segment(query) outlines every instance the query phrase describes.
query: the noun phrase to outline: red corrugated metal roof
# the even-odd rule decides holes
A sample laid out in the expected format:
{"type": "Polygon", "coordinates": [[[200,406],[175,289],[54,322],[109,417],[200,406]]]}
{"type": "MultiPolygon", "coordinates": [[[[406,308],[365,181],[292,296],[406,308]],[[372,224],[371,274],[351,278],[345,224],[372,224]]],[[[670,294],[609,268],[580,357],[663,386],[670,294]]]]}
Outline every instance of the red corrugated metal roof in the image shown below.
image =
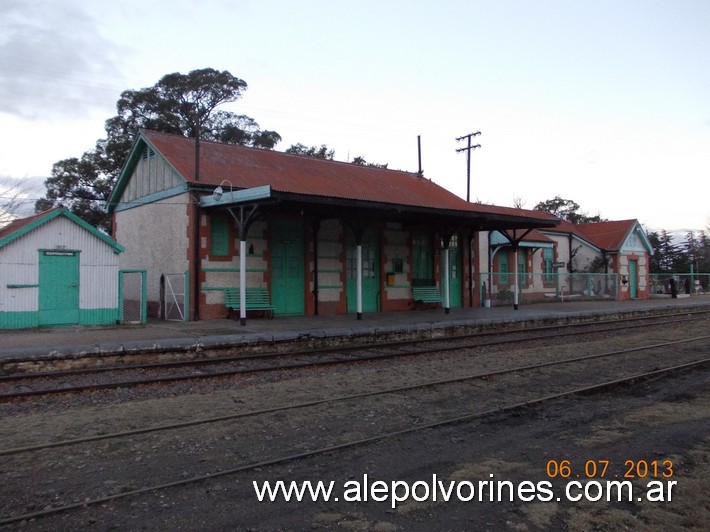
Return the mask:
{"type": "Polygon", "coordinates": [[[34,221],[47,215],[58,209],[62,209],[61,205],[53,208],[21,218],[19,218],[0,228],[0,239],[1,239],[18,231],[30,224],[34,222],[34,221]]]}
{"type": "Polygon", "coordinates": [[[554,241],[546,236],[536,229],[534,229],[523,238],[523,242],[535,242],[554,243],[554,241]]]}
{"type": "Polygon", "coordinates": [[[596,244],[601,248],[607,250],[619,250],[622,246],[627,236],[637,222],[635,219],[627,220],[602,222],[582,224],[578,224],[579,231],[590,240],[596,244]]]}
{"type": "Polygon", "coordinates": [[[623,244],[627,236],[637,222],[634,218],[629,220],[599,222],[579,224],[573,224],[567,221],[562,220],[557,227],[543,230],[552,232],[569,233],[576,235],[602,249],[610,251],[619,250],[623,244]]]}
{"type": "Polygon", "coordinates": [[[126,249],[109,236],[91,225],[70,211],[61,206],[57,206],[48,210],[15,220],[9,224],[0,229],[0,248],[4,247],[24,235],[53,220],[58,217],[62,216],[86,230],[113,248],[115,253],[121,253],[126,249]]]}
{"type": "MultiPolygon", "coordinates": [[[[467,202],[449,191],[416,173],[377,168],[288,154],[271,150],[257,149],[236,145],[202,141],[200,145],[200,170],[199,183],[216,186],[227,179],[235,189],[250,188],[267,185],[277,192],[439,209],[453,210],[523,217],[555,221],[554,217],[546,213],[467,202]]],[[[195,184],[195,139],[150,131],[141,131],[142,135],[159,151],[188,182],[195,184]]]]}

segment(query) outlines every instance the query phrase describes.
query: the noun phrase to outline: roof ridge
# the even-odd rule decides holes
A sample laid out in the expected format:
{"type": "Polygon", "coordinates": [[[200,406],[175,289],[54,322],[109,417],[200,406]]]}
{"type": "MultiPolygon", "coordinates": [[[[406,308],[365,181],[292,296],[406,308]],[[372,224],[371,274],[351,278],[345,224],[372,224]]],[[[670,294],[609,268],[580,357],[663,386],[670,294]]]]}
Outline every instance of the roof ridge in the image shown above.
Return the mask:
{"type": "MultiPolygon", "coordinates": [[[[200,145],[210,144],[224,147],[275,153],[284,156],[304,159],[310,161],[319,161],[325,163],[333,163],[343,165],[354,166],[362,168],[382,171],[395,172],[410,175],[414,177],[419,177],[424,178],[423,174],[406,170],[383,167],[374,167],[366,165],[360,165],[350,162],[333,159],[327,159],[292,153],[272,149],[248,146],[240,144],[234,144],[208,139],[200,138],[200,145]]],[[[160,135],[173,137],[194,143],[194,137],[186,137],[181,135],[142,128],[138,132],[144,133],[148,136],[153,135],[160,135]]]]}
{"type": "Polygon", "coordinates": [[[58,205],[48,209],[14,221],[0,229],[0,248],[14,241],[37,228],[59,217],[65,217],[71,222],[80,226],[84,229],[114,248],[115,252],[122,252],[126,249],[122,246],[110,236],[87,222],[62,205],[58,205]]]}

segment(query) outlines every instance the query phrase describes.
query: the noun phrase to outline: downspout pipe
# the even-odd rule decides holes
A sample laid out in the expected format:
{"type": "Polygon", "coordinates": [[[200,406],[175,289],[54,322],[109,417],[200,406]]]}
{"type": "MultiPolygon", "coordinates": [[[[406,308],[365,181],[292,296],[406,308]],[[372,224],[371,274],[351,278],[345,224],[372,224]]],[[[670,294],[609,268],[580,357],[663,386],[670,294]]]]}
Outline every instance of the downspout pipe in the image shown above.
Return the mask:
{"type": "Polygon", "coordinates": [[[199,321],[200,289],[200,282],[199,278],[200,272],[200,223],[201,211],[199,203],[199,199],[197,192],[193,192],[193,196],[194,206],[193,210],[194,214],[193,254],[193,302],[193,321],[199,321]]]}
{"type": "MultiPolygon", "coordinates": [[[[193,196],[195,220],[194,229],[193,278],[193,302],[194,313],[193,316],[194,321],[199,321],[200,289],[200,283],[199,279],[200,269],[200,221],[201,213],[199,197],[195,191],[193,196]]],[[[195,160],[194,177],[196,183],[200,181],[200,128],[200,123],[198,119],[196,123],[195,146],[195,160]]]]}

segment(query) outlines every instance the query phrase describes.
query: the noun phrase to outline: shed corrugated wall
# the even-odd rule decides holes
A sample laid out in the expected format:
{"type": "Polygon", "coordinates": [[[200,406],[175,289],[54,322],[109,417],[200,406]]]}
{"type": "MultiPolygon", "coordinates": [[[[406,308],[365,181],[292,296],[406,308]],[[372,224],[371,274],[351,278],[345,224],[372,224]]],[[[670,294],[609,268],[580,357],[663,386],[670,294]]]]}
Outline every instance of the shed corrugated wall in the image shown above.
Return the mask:
{"type": "MultiPolygon", "coordinates": [[[[17,240],[0,249],[0,313],[38,313],[39,289],[39,258],[40,250],[61,249],[79,251],[80,263],[80,282],[79,304],[81,323],[90,324],[114,322],[119,304],[118,299],[118,281],[119,257],[111,246],[86,230],[65,217],[58,217],[24,235],[17,240]]],[[[29,318],[12,319],[7,316],[0,320],[0,326],[12,327],[13,323],[19,323],[21,327],[29,318]]]]}

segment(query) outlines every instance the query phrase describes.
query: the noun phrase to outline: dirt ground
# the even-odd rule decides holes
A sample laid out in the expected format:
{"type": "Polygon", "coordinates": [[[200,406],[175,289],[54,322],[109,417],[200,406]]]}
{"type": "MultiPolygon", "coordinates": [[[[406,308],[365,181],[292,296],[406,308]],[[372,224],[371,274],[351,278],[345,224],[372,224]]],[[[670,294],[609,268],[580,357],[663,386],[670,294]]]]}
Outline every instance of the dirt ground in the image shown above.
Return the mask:
{"type": "MultiPolygon", "coordinates": [[[[221,477],[188,486],[170,488],[13,525],[28,530],[314,530],[701,530],[710,520],[710,501],[707,478],[710,471],[710,369],[701,369],[610,393],[564,400],[522,412],[415,432],[346,450],[221,477]],[[623,480],[631,465],[638,468],[642,462],[657,467],[642,478],[633,478],[634,493],[631,501],[567,501],[564,487],[569,480],[581,483],[570,493],[577,497],[591,481],[623,480]],[[333,482],[333,500],[259,502],[253,485],[279,481],[333,482]],[[427,500],[374,501],[380,492],[346,496],[344,488],[365,484],[364,474],[371,489],[378,480],[391,487],[395,480],[418,484],[418,497],[427,500]],[[455,488],[449,502],[421,495],[434,476],[444,486],[455,485],[469,501],[457,500],[455,488]],[[668,501],[644,500],[650,481],[677,482],[668,501]],[[515,491],[512,502],[504,484],[502,502],[489,500],[488,486],[478,482],[508,481],[515,491]],[[547,473],[554,465],[566,466],[569,459],[570,477],[550,479],[547,473]],[[587,480],[584,466],[600,468],[609,461],[605,476],[587,480]],[[527,482],[550,490],[518,491],[527,482]]],[[[21,510],[41,510],[48,500],[58,503],[81,499],[88,493],[121,493],[147,485],[228,469],[235,463],[252,463],[289,449],[299,453],[321,443],[352,439],[373,429],[384,430],[395,420],[409,419],[411,425],[427,422],[420,405],[426,405],[432,418],[451,413],[452,404],[463,412],[477,409],[482,400],[475,386],[442,393],[430,389],[410,398],[400,394],[310,411],[308,419],[285,413],[148,437],[135,437],[2,458],[0,469],[2,515],[21,513],[7,501],[26,504],[21,510]]],[[[64,405],[59,401],[39,412],[21,408],[8,408],[0,430],[4,448],[43,441],[48,433],[63,438],[147,425],[159,418],[164,422],[193,418],[199,413],[218,415],[283,402],[310,399],[376,386],[391,385],[395,376],[418,381],[440,377],[453,370],[464,372],[494,366],[501,353],[490,352],[465,360],[448,357],[386,366],[364,365],[342,371],[311,372],[277,382],[245,381],[215,390],[183,389],[170,398],[133,401],[128,392],[116,392],[110,404],[64,405]],[[122,393],[128,394],[124,403],[116,403],[122,393]]],[[[503,395],[516,389],[515,375],[501,381],[503,395]]],[[[530,356],[530,350],[506,351],[506,360],[530,356]]],[[[588,341],[583,347],[572,344],[577,352],[599,347],[588,341]]],[[[569,346],[547,347],[545,352],[569,351],[569,346]]]]}
{"type": "Polygon", "coordinates": [[[567,400],[520,414],[425,431],[345,451],[230,476],[187,487],[180,487],[26,523],[19,527],[36,530],[75,530],[79,528],[102,530],[314,530],[322,529],[391,531],[398,530],[703,530],[710,521],[710,504],[707,479],[710,472],[710,390],[707,369],[656,381],[634,389],[631,394],[620,392],[567,400]],[[362,476],[389,483],[395,480],[430,482],[433,474],[446,483],[495,479],[536,483],[549,480],[545,470],[549,460],[570,460],[575,472],[588,460],[610,460],[606,478],[615,479],[627,472],[626,460],[672,460],[675,485],[671,501],[657,502],[638,500],[651,478],[633,480],[635,500],[628,502],[571,502],[564,500],[564,482],[553,480],[554,500],[511,501],[403,501],[393,509],[390,502],[332,502],[257,502],[253,482],[271,481],[335,481],[336,489],[354,480],[362,483],[362,476]]]}

